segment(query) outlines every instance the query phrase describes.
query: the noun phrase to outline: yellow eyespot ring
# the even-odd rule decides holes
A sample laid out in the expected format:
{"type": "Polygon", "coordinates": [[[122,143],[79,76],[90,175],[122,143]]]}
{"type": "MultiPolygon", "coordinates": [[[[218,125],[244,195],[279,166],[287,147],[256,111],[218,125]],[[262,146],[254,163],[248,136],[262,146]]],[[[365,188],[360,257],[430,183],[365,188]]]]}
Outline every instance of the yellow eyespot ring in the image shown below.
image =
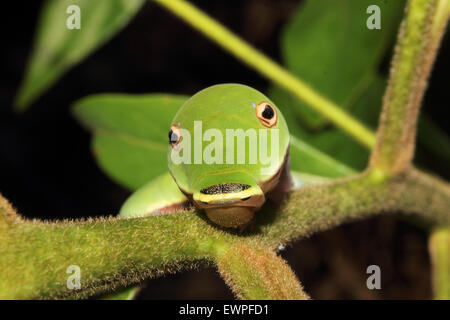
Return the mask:
{"type": "Polygon", "coordinates": [[[181,138],[181,132],[178,126],[174,125],[171,126],[168,136],[169,138],[169,143],[174,147],[180,142],[181,138]]]}
{"type": "Polygon", "coordinates": [[[255,109],[257,118],[258,118],[261,123],[265,126],[269,128],[273,127],[277,122],[277,112],[275,108],[269,103],[265,101],[263,101],[258,104],[255,109]]]}

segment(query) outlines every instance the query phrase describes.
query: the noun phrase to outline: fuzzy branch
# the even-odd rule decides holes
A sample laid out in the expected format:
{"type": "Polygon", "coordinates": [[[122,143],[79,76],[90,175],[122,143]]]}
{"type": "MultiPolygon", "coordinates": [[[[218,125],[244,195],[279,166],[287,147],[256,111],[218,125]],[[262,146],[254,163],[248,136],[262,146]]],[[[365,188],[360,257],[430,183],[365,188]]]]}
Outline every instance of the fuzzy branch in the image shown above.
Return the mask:
{"type": "Polygon", "coordinates": [[[349,178],[335,181],[325,185],[304,187],[291,193],[285,204],[278,208],[275,215],[271,218],[269,213],[263,213],[261,219],[272,220],[261,227],[260,236],[267,245],[276,246],[281,243],[289,242],[300,237],[310,236],[314,233],[332,228],[344,223],[366,218],[378,213],[395,212],[419,215],[431,222],[438,224],[450,224],[450,213],[448,209],[450,202],[450,185],[444,181],[411,168],[407,171],[381,183],[373,178],[369,172],[349,178]]]}
{"type": "Polygon", "coordinates": [[[195,214],[177,214],[154,217],[150,219],[128,219],[106,218],[82,221],[69,221],[49,222],[24,220],[13,218],[14,214],[8,205],[0,209],[0,299],[9,299],[87,297],[101,292],[105,290],[137,283],[146,278],[156,276],[163,273],[176,271],[186,266],[195,267],[199,261],[203,261],[220,249],[220,244],[227,238],[227,234],[210,226],[195,214]],[[66,285],[69,275],[66,271],[71,264],[81,268],[81,290],[68,290],[66,285]]]}
{"type": "Polygon", "coordinates": [[[364,174],[326,184],[307,187],[291,192],[286,202],[278,207],[268,206],[258,213],[255,230],[250,234],[242,235],[211,226],[202,212],[190,211],[167,215],[132,219],[106,218],[81,221],[48,222],[21,220],[10,210],[8,205],[0,211],[0,298],[74,298],[87,297],[111,289],[136,283],[146,278],[195,266],[202,262],[214,261],[224,254],[230,246],[240,245],[252,247],[268,246],[275,250],[279,245],[338,225],[384,212],[396,212],[415,213],[437,223],[450,223],[450,188],[446,183],[419,172],[414,170],[383,183],[374,182],[370,175],[364,174]],[[78,265],[81,269],[81,290],[68,290],[66,286],[68,275],[66,271],[69,265],[78,265]]]}
{"type": "Polygon", "coordinates": [[[220,273],[237,297],[241,299],[263,300],[304,300],[309,299],[308,295],[304,292],[297,278],[291,269],[284,260],[276,255],[274,251],[266,247],[261,247],[249,246],[245,244],[239,244],[231,247],[216,260],[217,266],[220,273]]]}
{"type": "MultiPolygon", "coordinates": [[[[450,15],[450,0],[410,0],[407,6],[406,16],[401,25],[394,57],[392,63],[388,87],[384,98],[380,124],[377,135],[377,143],[371,157],[372,176],[382,180],[391,175],[395,175],[410,168],[414,152],[417,121],[422,98],[426,88],[429,75],[450,15]]],[[[439,228],[438,231],[432,231],[429,241],[430,252],[432,259],[433,286],[435,297],[443,299],[450,297],[450,281],[449,270],[450,250],[448,234],[448,228],[439,228]]],[[[433,181],[427,179],[428,185],[433,187],[433,181]]],[[[441,190],[445,191],[447,187],[443,186],[441,190]]]]}

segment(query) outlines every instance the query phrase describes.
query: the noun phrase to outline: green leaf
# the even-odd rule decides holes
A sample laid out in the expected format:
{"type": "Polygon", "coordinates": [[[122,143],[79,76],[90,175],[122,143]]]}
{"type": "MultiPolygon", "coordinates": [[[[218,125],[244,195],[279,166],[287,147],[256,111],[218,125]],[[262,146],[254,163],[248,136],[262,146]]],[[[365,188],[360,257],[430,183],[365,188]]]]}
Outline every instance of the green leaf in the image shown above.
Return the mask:
{"type": "Polygon", "coordinates": [[[93,147],[93,152],[101,168],[115,181],[131,190],[135,190],[157,176],[167,171],[167,135],[170,127],[170,123],[176,112],[186,100],[187,96],[162,94],[133,95],[117,94],[102,94],[87,97],[75,103],[73,110],[76,117],[86,126],[94,132],[93,147]]]}
{"type": "Polygon", "coordinates": [[[34,49],[22,84],[16,97],[15,104],[16,110],[23,111],[46,90],[50,87],[69,69],[81,61],[88,55],[108,40],[116,33],[127,24],[130,19],[134,16],[144,3],[144,0],[47,0],[44,5],[38,23],[34,49]],[[65,11],[71,5],[76,5],[80,7],[81,28],[69,30],[66,26],[66,21],[72,14],[65,11]]]}
{"type": "Polygon", "coordinates": [[[290,157],[291,169],[293,170],[320,176],[332,178],[337,178],[350,175],[355,172],[355,171],[343,164],[302,141],[291,135],[290,144],[290,157]]]}
{"type": "MultiPolygon", "coordinates": [[[[297,10],[283,31],[281,39],[282,57],[287,68],[296,75],[303,79],[319,92],[334,102],[346,109],[350,109],[373,81],[380,61],[394,37],[400,20],[404,1],[366,0],[307,0],[297,10]],[[365,12],[369,5],[379,5],[381,14],[381,30],[375,29],[371,30],[366,27],[366,21],[370,15],[365,12]]],[[[327,120],[302,102],[295,100],[291,105],[295,110],[303,125],[310,128],[320,128],[326,124],[327,120]]]]}
{"type": "Polygon", "coordinates": [[[104,300],[134,300],[136,296],[141,288],[139,287],[130,287],[126,288],[122,288],[117,291],[99,297],[99,299],[104,300]]]}

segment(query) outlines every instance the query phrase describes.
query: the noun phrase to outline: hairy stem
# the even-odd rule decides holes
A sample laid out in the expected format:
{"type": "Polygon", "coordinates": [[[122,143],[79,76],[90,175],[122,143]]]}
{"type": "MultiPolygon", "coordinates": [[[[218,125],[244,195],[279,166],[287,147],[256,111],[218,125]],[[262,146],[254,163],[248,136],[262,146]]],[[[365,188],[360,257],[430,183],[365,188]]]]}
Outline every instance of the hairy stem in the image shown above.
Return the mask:
{"type": "Polygon", "coordinates": [[[450,205],[450,185],[441,179],[425,174],[415,169],[411,168],[403,173],[381,183],[373,179],[370,171],[362,174],[321,185],[303,187],[291,193],[285,203],[278,208],[274,217],[265,212],[261,214],[263,222],[260,232],[260,236],[266,244],[274,246],[338,226],[344,223],[366,218],[376,214],[393,212],[418,215],[435,224],[450,224],[450,213],[447,209],[450,205]],[[267,224],[263,223],[268,220],[267,224]]]}
{"type": "Polygon", "coordinates": [[[429,240],[429,249],[431,257],[432,267],[433,291],[435,299],[446,300],[450,300],[450,227],[445,228],[438,228],[434,230],[429,240]]]}
{"type": "Polygon", "coordinates": [[[377,134],[377,143],[371,158],[371,166],[386,175],[395,175],[408,167],[412,160],[414,151],[417,120],[421,102],[434,59],[450,13],[448,0],[409,0],[407,7],[407,12],[399,31],[398,40],[391,68],[389,80],[383,103],[383,109],[380,120],[380,124],[377,134]]]}
{"type": "MultiPolygon", "coordinates": [[[[417,121],[422,98],[426,89],[427,81],[437,52],[450,15],[450,0],[409,0],[407,7],[407,13],[401,25],[396,48],[391,68],[390,77],[384,99],[379,128],[377,134],[377,144],[371,156],[370,165],[372,169],[372,176],[382,180],[389,176],[395,175],[409,167],[414,153],[417,121]]],[[[433,231],[430,237],[430,249],[433,267],[433,285],[436,297],[449,296],[448,288],[450,279],[448,275],[450,252],[450,248],[442,238],[442,231],[437,234],[433,231]]]]}
{"type": "Polygon", "coordinates": [[[54,298],[85,297],[101,293],[106,290],[134,284],[146,278],[195,266],[204,261],[212,261],[226,252],[230,246],[245,245],[252,247],[268,246],[274,249],[280,245],[338,225],[384,212],[396,212],[415,213],[437,223],[450,224],[450,187],[444,182],[412,169],[384,183],[374,182],[370,175],[364,174],[328,183],[304,187],[291,192],[283,205],[276,207],[268,205],[257,213],[256,228],[250,233],[243,235],[212,226],[204,217],[204,213],[192,211],[182,212],[167,215],[130,219],[105,218],[82,221],[45,222],[35,220],[31,221],[19,219],[7,204],[0,211],[0,298],[54,298]],[[69,276],[66,272],[69,265],[78,265],[81,270],[81,290],[69,290],[66,285],[69,276]]]}
{"type": "Polygon", "coordinates": [[[330,120],[337,126],[352,136],[361,143],[369,147],[373,147],[375,143],[375,135],[367,128],[334,103],[318,93],[304,82],[243,40],[234,34],[225,27],[188,2],[183,0],[154,0],[158,3],[179,17],[223,48],[260,73],[283,88],[290,92],[330,120]]]}
{"type": "Polygon", "coordinates": [[[220,250],[223,241],[227,239],[227,234],[210,226],[195,214],[177,214],[155,217],[151,219],[128,219],[104,218],[92,220],[51,222],[6,219],[6,208],[0,208],[0,299],[11,298],[28,298],[85,297],[105,291],[139,282],[146,278],[183,269],[187,263],[193,268],[201,261],[207,260],[220,250]],[[81,290],[69,290],[66,285],[69,276],[66,272],[69,266],[79,266],[81,271],[81,290]]]}
{"type": "Polygon", "coordinates": [[[231,247],[217,258],[216,262],[219,272],[229,286],[238,298],[257,300],[263,299],[272,300],[305,300],[310,298],[303,290],[296,276],[284,260],[276,255],[270,248],[262,247],[249,246],[245,244],[240,244],[231,247]]]}

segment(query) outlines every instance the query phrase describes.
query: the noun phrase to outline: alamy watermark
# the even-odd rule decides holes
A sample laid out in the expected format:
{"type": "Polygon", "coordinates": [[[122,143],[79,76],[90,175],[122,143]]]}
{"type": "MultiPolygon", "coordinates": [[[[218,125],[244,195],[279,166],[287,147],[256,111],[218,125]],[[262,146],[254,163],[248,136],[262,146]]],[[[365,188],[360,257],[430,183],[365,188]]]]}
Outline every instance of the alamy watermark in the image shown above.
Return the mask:
{"type": "Polygon", "coordinates": [[[66,285],[69,290],[76,290],[81,289],[81,270],[79,266],[77,265],[70,265],[66,270],[66,274],[71,274],[67,279],[66,285]]]}
{"type": "Polygon", "coordinates": [[[379,6],[377,5],[371,5],[367,7],[366,12],[368,14],[372,14],[367,18],[366,22],[366,25],[369,30],[380,29],[381,29],[381,11],[379,6]]]}
{"type": "Polygon", "coordinates": [[[377,290],[381,289],[381,270],[379,266],[377,265],[371,265],[367,267],[366,272],[368,274],[372,274],[367,278],[366,285],[369,290],[379,289],[377,290]]]}
{"type": "Polygon", "coordinates": [[[81,29],[81,10],[79,6],[77,5],[69,5],[66,10],[66,13],[71,15],[66,19],[66,25],[67,29],[72,30],[77,29],[81,29]]]}
{"type": "Polygon", "coordinates": [[[274,169],[279,167],[279,128],[262,128],[258,129],[250,128],[245,131],[241,128],[220,130],[216,128],[209,128],[203,132],[202,121],[194,121],[193,138],[190,131],[176,126],[172,126],[169,137],[173,147],[171,155],[171,159],[174,164],[255,164],[262,165],[261,174],[270,174],[274,169]],[[204,142],[208,143],[204,148],[204,142]]]}

